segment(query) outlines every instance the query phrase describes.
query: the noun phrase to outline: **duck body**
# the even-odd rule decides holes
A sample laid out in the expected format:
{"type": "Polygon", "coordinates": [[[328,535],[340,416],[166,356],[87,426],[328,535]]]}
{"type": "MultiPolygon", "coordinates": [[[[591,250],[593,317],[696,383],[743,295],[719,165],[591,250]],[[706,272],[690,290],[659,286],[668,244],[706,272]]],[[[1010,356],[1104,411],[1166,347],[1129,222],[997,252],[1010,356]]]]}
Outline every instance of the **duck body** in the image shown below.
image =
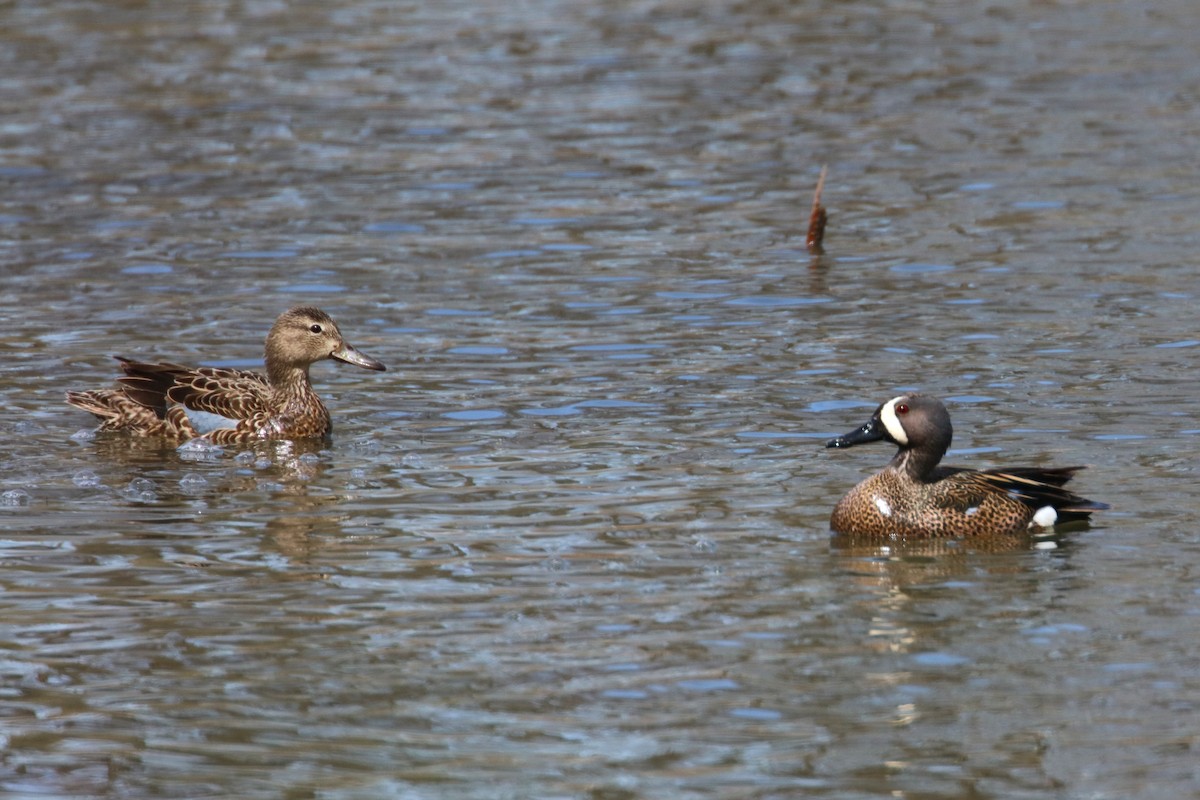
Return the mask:
{"type": "Polygon", "coordinates": [[[139,436],[161,438],[176,442],[201,439],[217,444],[245,443],[258,440],[320,438],[332,432],[329,412],[312,387],[308,372],[312,363],[329,358],[382,372],[386,366],[346,343],[333,319],[315,307],[296,307],[279,316],[268,335],[265,355],[266,375],[239,369],[208,367],[192,368],[170,363],[147,363],[116,356],[124,373],[116,388],[67,393],[67,403],[94,414],[101,422],[99,431],[126,431],[139,436]]]}
{"type": "Polygon", "coordinates": [[[877,539],[897,539],[1008,536],[1049,529],[1058,524],[1087,521],[1091,513],[1109,506],[1083,498],[1062,487],[1083,467],[994,469],[980,470],[939,465],[953,437],[949,415],[941,401],[928,395],[907,394],[883,403],[864,426],[827,442],[827,448],[842,448],[875,441],[888,440],[900,448],[887,467],[857,485],[835,505],[830,522],[833,532],[846,536],[877,539]]]}

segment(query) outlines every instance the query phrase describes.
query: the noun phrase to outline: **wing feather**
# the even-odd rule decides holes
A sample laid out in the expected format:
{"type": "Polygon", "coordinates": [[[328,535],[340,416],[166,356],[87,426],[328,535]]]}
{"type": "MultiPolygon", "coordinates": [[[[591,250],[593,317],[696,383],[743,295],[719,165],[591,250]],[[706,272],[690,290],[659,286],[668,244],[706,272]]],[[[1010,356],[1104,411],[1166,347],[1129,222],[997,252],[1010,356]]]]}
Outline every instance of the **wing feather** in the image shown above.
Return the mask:
{"type": "Polygon", "coordinates": [[[184,374],[174,376],[174,383],[166,393],[169,400],[179,403],[187,408],[219,415],[234,420],[245,420],[260,414],[270,414],[269,387],[265,378],[257,373],[235,369],[206,367],[189,370],[184,374]]]}
{"type": "Polygon", "coordinates": [[[1002,491],[1033,509],[1051,506],[1060,512],[1060,521],[1068,521],[1073,518],[1086,517],[1090,512],[1110,508],[1107,504],[1086,499],[1062,487],[1084,466],[1073,467],[1040,469],[1033,468],[984,470],[974,473],[975,479],[1002,491]],[[1064,511],[1067,516],[1066,520],[1061,516],[1064,511]]]}

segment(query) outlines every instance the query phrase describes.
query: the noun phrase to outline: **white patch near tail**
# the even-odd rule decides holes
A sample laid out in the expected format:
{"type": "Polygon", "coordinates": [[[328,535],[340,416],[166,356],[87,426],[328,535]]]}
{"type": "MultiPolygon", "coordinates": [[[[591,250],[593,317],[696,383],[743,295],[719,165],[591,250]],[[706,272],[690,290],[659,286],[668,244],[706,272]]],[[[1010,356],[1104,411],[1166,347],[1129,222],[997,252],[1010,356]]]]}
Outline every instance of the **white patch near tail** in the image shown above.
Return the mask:
{"type": "Polygon", "coordinates": [[[1055,524],[1058,515],[1056,510],[1051,506],[1047,505],[1037,510],[1034,514],[1030,523],[1030,527],[1036,527],[1047,528],[1051,527],[1055,524]]]}
{"type": "Polygon", "coordinates": [[[881,514],[885,517],[890,517],[892,514],[892,509],[889,503],[883,498],[876,495],[873,499],[874,503],[881,514]]]}
{"type": "Polygon", "coordinates": [[[904,398],[898,397],[887,402],[882,408],[880,412],[880,418],[892,439],[901,445],[908,445],[908,437],[896,413],[895,408],[896,404],[904,398]]]}

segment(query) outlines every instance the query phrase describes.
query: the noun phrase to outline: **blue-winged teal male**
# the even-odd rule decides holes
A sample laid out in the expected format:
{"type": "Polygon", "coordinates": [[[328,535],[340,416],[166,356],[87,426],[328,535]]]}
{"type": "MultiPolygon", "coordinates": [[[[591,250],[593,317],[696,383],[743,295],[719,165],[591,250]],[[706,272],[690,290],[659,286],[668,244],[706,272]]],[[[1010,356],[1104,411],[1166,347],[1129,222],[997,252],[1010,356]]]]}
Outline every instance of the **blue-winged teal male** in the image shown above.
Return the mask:
{"type": "Polygon", "coordinates": [[[117,356],[125,375],[118,379],[118,388],[66,393],[67,403],[92,413],[102,421],[99,431],[128,431],[138,435],[183,441],[199,438],[218,444],[242,443],[256,440],[317,438],[329,435],[331,428],[329,412],[312,388],[308,370],[313,363],[329,358],[382,372],[384,364],[356,350],[344,340],[333,318],[315,307],[295,307],[278,316],[267,337],[265,349],[266,375],[237,369],[208,367],[190,368],[168,363],[143,363],[117,356]]]}
{"type": "Polygon", "coordinates": [[[832,531],[846,536],[877,538],[915,538],[1000,536],[1047,529],[1055,525],[1088,520],[1090,512],[1109,508],[1105,504],[1087,500],[1062,488],[1081,467],[972,470],[938,465],[951,443],[952,427],[949,415],[941,400],[921,394],[905,394],[883,403],[864,426],[827,442],[828,448],[842,448],[885,439],[900,448],[886,468],[860,483],[838,502],[831,516],[832,531]]]}

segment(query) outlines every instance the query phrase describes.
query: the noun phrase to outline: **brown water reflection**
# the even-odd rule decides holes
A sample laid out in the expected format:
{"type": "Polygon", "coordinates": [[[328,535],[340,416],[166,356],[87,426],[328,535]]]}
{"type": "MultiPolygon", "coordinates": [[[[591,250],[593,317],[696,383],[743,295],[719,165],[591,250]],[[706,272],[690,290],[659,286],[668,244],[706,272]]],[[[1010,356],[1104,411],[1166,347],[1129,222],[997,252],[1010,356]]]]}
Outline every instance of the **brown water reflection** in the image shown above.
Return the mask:
{"type": "Polygon", "coordinates": [[[16,3],[3,10],[0,148],[0,349],[0,793],[20,797],[839,797],[1177,797],[1195,794],[1196,526],[1193,407],[1196,101],[1193,4],[729,3],[291,4],[16,3]],[[820,446],[891,392],[913,387],[946,397],[956,423],[956,464],[1089,464],[1078,489],[1114,507],[1058,547],[902,552],[831,547],[826,521],[835,500],[888,455],[830,459],[820,446]],[[331,443],[202,455],[77,434],[91,422],[62,404],[63,390],[108,381],[112,354],[255,366],[269,321],[295,302],[319,303],[390,368],[383,380],[319,364],[312,373],[336,426],[331,443]],[[813,181],[829,163],[827,254],[815,259],[802,249],[813,181]]]}

